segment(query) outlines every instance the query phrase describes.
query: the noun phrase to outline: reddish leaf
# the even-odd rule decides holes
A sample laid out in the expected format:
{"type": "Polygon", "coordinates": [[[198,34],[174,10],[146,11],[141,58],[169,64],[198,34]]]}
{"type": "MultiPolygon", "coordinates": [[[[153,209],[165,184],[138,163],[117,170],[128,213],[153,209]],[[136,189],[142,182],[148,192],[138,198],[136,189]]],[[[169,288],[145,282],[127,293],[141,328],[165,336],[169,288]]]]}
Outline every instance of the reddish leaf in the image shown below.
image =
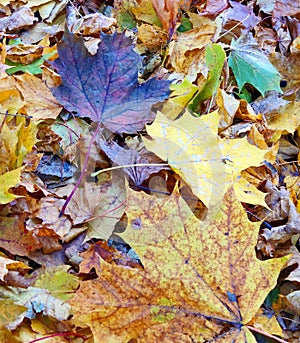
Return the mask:
{"type": "Polygon", "coordinates": [[[177,17],[179,6],[179,1],[177,0],[152,0],[152,4],[163,27],[168,33],[169,37],[172,37],[177,19],[177,17]]]}
{"type": "Polygon", "coordinates": [[[91,56],[86,49],[81,38],[76,38],[73,34],[66,32],[63,40],[58,46],[59,58],[53,63],[62,78],[62,85],[52,90],[59,102],[69,111],[76,111],[80,117],[87,117],[96,122],[101,122],[112,131],[132,133],[143,128],[144,124],[153,120],[153,116],[150,111],[152,105],[167,98],[169,94],[169,81],[160,80],[153,78],[142,84],[138,84],[138,69],[142,58],[132,50],[132,41],[122,33],[115,33],[111,35],[101,34],[102,41],[96,55],[91,56]]]}

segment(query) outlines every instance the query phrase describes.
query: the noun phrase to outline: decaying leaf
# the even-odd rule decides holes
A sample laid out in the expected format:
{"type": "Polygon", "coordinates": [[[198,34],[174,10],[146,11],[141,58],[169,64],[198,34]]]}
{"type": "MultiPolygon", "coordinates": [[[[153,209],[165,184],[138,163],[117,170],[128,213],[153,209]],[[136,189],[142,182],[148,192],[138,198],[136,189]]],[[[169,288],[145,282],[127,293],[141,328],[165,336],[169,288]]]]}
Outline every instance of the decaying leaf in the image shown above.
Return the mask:
{"type": "Polygon", "coordinates": [[[6,288],[2,286],[0,288],[0,294],[2,298],[5,298],[14,302],[14,304],[22,306],[27,309],[13,321],[6,326],[13,330],[22,322],[25,317],[29,318],[33,318],[39,313],[50,316],[59,320],[65,320],[69,316],[70,312],[70,305],[59,299],[51,295],[47,289],[33,287],[29,287],[25,289],[14,287],[14,289],[6,288]]]}
{"type": "Polygon", "coordinates": [[[176,72],[188,75],[190,80],[193,81],[197,78],[197,74],[203,71],[204,67],[204,47],[212,42],[211,40],[216,31],[216,26],[214,22],[200,18],[194,28],[186,32],[179,32],[177,39],[170,42],[168,54],[169,54],[169,62],[176,72]]]}
{"type": "Polygon", "coordinates": [[[147,343],[226,343],[299,342],[300,291],[299,219],[300,205],[299,148],[300,144],[299,77],[300,30],[299,1],[275,0],[240,1],[226,0],[75,0],[2,0],[0,4],[0,304],[0,342],[21,343],[47,340],[52,343],[70,342],[147,343]]]}
{"type": "Polygon", "coordinates": [[[32,75],[28,74],[24,74],[20,76],[15,76],[17,82],[16,86],[22,94],[25,100],[25,107],[27,114],[32,116],[36,120],[52,118],[56,118],[60,112],[62,108],[57,101],[52,95],[50,91],[42,81],[38,78],[32,75]]]}
{"type": "Polygon", "coordinates": [[[15,11],[11,16],[1,18],[0,23],[0,29],[2,32],[8,30],[20,30],[25,27],[31,26],[37,19],[34,15],[33,11],[28,7],[26,6],[22,6],[19,10],[15,11]]]}
{"type": "Polygon", "coordinates": [[[266,197],[266,201],[272,210],[272,212],[265,209],[261,210],[258,214],[260,216],[270,223],[275,222],[286,221],[285,225],[275,226],[270,229],[263,229],[263,235],[267,241],[272,242],[281,243],[285,242],[290,239],[294,235],[300,234],[299,225],[300,219],[300,215],[297,210],[294,204],[290,198],[289,192],[283,188],[278,189],[268,180],[264,188],[269,191],[269,195],[266,197]]]}
{"type": "Polygon", "coordinates": [[[72,297],[78,286],[78,278],[74,275],[72,275],[66,271],[70,268],[66,265],[63,266],[59,266],[51,268],[47,268],[37,279],[34,286],[38,288],[46,288],[52,296],[53,296],[64,301],[68,300],[72,297]]]}
{"type": "Polygon", "coordinates": [[[151,217],[151,213],[162,205],[162,201],[153,196],[128,190],[128,227],[121,237],[135,249],[143,264],[145,270],[127,269],[101,261],[98,271],[100,278],[90,281],[82,281],[80,289],[70,303],[75,311],[74,316],[76,324],[87,323],[95,336],[111,342],[125,342],[133,338],[141,342],[157,341],[168,342],[188,342],[192,340],[203,343],[208,341],[249,343],[255,340],[246,325],[255,315],[269,291],[274,287],[279,272],[287,258],[264,261],[258,260],[255,255],[255,247],[259,225],[249,222],[241,206],[231,188],[226,195],[221,209],[208,225],[204,227],[194,216],[175,190],[171,197],[163,202],[162,216],[151,217]],[[132,224],[138,219],[140,223],[139,228],[132,224]],[[136,208],[135,203],[142,204],[142,208],[136,208]],[[227,328],[222,331],[223,324],[227,328]],[[171,214],[177,212],[177,216],[171,214]]]}
{"type": "Polygon", "coordinates": [[[296,1],[292,3],[286,0],[276,0],[270,1],[262,0],[258,0],[258,3],[260,7],[260,9],[266,13],[273,13],[275,17],[293,15],[297,13],[299,13],[300,8],[300,4],[296,1]]]}

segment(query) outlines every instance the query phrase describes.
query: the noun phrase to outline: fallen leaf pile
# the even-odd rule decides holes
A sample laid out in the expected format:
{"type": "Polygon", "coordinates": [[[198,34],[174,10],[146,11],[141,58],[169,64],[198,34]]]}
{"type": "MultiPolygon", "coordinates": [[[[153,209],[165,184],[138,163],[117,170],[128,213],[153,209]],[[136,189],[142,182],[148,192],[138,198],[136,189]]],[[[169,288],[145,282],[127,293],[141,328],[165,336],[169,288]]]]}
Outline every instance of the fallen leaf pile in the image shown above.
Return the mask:
{"type": "Polygon", "coordinates": [[[300,338],[300,175],[300,104],[299,100],[300,8],[298,2],[281,1],[123,0],[106,1],[8,0],[0,2],[0,306],[0,341],[9,343],[58,342],[132,343],[136,342],[297,343],[300,338]]]}

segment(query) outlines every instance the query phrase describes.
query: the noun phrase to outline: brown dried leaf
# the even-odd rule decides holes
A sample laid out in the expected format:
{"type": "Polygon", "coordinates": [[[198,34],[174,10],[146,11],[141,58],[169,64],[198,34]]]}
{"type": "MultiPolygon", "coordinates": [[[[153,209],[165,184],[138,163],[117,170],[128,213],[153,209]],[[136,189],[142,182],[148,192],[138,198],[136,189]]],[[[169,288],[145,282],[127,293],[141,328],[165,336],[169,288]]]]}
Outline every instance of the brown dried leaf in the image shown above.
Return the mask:
{"type": "Polygon", "coordinates": [[[14,12],[11,16],[7,17],[4,17],[0,19],[0,31],[4,31],[5,32],[7,30],[12,31],[16,31],[20,30],[25,27],[33,25],[37,20],[37,18],[35,17],[33,12],[29,7],[25,6],[21,6],[19,10],[14,12]]]}
{"type": "Polygon", "coordinates": [[[16,86],[22,94],[24,98],[25,102],[24,108],[27,114],[33,117],[33,120],[47,119],[51,118],[55,119],[58,115],[62,108],[53,96],[50,91],[45,84],[38,78],[30,74],[24,74],[20,76],[14,76],[17,82],[16,86]]]}
{"type": "MultiPolygon", "coordinates": [[[[65,212],[65,214],[69,215],[75,225],[88,221],[90,226],[95,229],[90,233],[95,237],[99,238],[99,233],[101,237],[102,228],[105,232],[108,224],[113,230],[113,221],[117,222],[123,214],[124,209],[123,209],[125,201],[125,194],[124,181],[121,179],[118,183],[117,180],[112,180],[115,182],[104,182],[96,184],[86,182],[77,190],[65,212]],[[105,219],[106,217],[111,219],[111,226],[105,219]],[[98,235],[94,236],[94,230],[98,231],[98,235]]],[[[106,234],[102,233],[105,237],[106,234]]],[[[111,235],[109,234],[107,238],[111,235]]]]}
{"type": "Polygon", "coordinates": [[[141,46],[146,48],[151,52],[156,52],[160,50],[165,45],[167,41],[167,37],[166,33],[162,29],[155,25],[143,24],[141,24],[138,28],[138,38],[141,43],[140,44],[141,46]]]}
{"type": "Polygon", "coordinates": [[[77,20],[72,26],[72,28],[70,28],[73,33],[80,33],[85,36],[95,36],[95,34],[98,38],[100,32],[106,32],[116,25],[117,22],[116,19],[112,18],[106,16],[101,13],[95,13],[83,17],[77,20]]]}
{"type": "Polygon", "coordinates": [[[72,226],[70,219],[65,215],[59,216],[62,207],[65,201],[62,199],[58,199],[52,196],[47,197],[43,198],[38,202],[39,206],[38,210],[34,212],[31,219],[27,223],[27,230],[33,231],[37,229],[41,230],[42,229],[46,229],[50,230],[50,234],[54,236],[58,235],[58,236],[63,238],[70,230],[72,226]]]}
{"type": "Polygon", "coordinates": [[[24,256],[28,256],[31,252],[41,248],[40,243],[33,237],[32,233],[26,231],[24,225],[24,217],[20,216],[0,217],[0,247],[8,251],[13,254],[24,256]]]}

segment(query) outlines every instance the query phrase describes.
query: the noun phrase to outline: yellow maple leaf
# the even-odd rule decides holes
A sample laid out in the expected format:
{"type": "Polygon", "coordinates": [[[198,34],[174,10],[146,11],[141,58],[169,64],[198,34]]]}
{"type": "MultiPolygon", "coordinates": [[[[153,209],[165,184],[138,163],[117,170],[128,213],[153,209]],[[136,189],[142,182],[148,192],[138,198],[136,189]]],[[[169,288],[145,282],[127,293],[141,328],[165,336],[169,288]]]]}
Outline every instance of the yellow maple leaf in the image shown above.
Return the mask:
{"type": "MultiPolygon", "coordinates": [[[[239,178],[241,171],[251,166],[259,166],[264,159],[266,151],[249,144],[246,138],[238,139],[220,139],[217,134],[220,117],[216,111],[208,115],[199,117],[195,117],[186,111],[178,120],[174,121],[170,120],[159,112],[153,124],[147,126],[147,132],[155,140],[144,139],[145,147],[154,153],[169,164],[187,183],[191,188],[194,194],[208,207],[214,206],[221,201],[226,190],[232,182],[239,178]]],[[[247,197],[248,202],[252,203],[256,201],[255,194],[252,202],[249,193],[247,197]]]]}
{"type": "Polygon", "coordinates": [[[175,188],[174,192],[167,200],[128,189],[127,213],[128,227],[121,237],[133,247],[141,260],[144,270],[128,269],[102,261],[95,266],[99,279],[82,281],[79,290],[71,301],[76,325],[89,325],[94,336],[108,343],[135,341],[142,342],[207,342],[211,340],[215,342],[225,342],[254,343],[256,340],[246,325],[255,316],[268,293],[275,285],[279,273],[287,258],[276,259],[261,261],[256,258],[255,248],[259,226],[249,221],[241,205],[235,197],[232,187],[227,192],[220,211],[207,223],[200,222],[192,213],[175,188]]]}

